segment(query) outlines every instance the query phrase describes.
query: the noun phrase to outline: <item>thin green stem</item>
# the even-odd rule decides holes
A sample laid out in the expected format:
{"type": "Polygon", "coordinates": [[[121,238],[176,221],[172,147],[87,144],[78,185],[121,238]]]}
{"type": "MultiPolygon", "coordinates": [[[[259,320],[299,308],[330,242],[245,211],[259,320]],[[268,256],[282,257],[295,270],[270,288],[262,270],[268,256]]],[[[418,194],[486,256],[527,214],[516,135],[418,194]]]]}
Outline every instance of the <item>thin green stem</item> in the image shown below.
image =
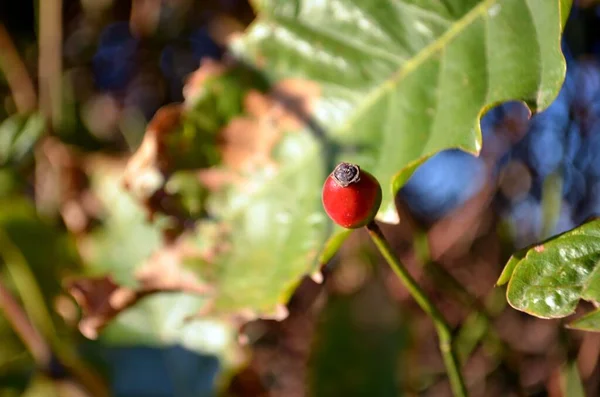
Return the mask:
{"type": "Polygon", "coordinates": [[[460,370],[458,361],[452,347],[452,335],[451,330],[444,317],[403,265],[393,251],[378,225],[373,220],[366,227],[373,241],[394,272],[407,289],[411,295],[425,312],[432,320],[436,329],[439,340],[439,345],[454,396],[459,397],[463,397],[467,396],[467,391],[460,370]]]}
{"type": "MultiPolygon", "coordinates": [[[[4,260],[4,264],[13,282],[23,304],[25,314],[31,321],[31,327],[37,330],[43,339],[49,345],[44,348],[50,349],[43,358],[50,359],[50,355],[54,353],[60,362],[79,383],[87,389],[91,396],[104,397],[111,395],[103,380],[84,363],[78,356],[71,345],[63,342],[60,338],[43,295],[24,255],[3,228],[0,228],[0,258],[4,260]]],[[[36,351],[31,353],[36,357],[36,351]]],[[[41,363],[47,365],[49,363],[41,363]]]]}

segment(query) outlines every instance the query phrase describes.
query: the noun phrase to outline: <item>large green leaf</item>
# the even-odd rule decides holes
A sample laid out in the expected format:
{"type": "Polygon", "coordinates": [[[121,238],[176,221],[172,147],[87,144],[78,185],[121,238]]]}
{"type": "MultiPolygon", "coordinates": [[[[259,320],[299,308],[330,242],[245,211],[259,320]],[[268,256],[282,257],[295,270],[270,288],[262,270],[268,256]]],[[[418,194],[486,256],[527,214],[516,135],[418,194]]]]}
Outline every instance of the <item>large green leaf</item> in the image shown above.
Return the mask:
{"type": "MultiPolygon", "coordinates": [[[[533,0],[437,1],[296,1],[257,1],[258,20],[231,45],[233,51],[267,77],[271,86],[267,90],[257,77],[238,83],[230,77],[244,66],[226,70],[213,64],[201,67],[195,75],[197,95],[187,95],[183,106],[158,113],[149,127],[144,142],[128,166],[127,180],[137,198],[157,211],[156,203],[164,203],[164,194],[183,196],[183,201],[203,209],[188,212],[198,214],[193,230],[185,221],[183,243],[191,253],[182,261],[215,290],[210,299],[214,314],[238,312],[264,316],[283,315],[281,307],[302,276],[315,272],[320,259],[327,261],[344,239],[326,218],[320,200],[321,183],[338,160],[354,161],[377,175],[388,188],[379,218],[390,221],[398,220],[392,198],[415,167],[433,153],[453,146],[477,153],[481,143],[479,117],[491,105],[508,100],[523,99],[533,108],[547,107],[557,93],[566,71],[560,48],[561,25],[571,2],[533,0]],[[219,186],[187,189],[173,185],[172,173],[197,166],[218,176],[219,186]],[[204,160],[194,164],[180,160],[187,158],[204,160]],[[156,181],[152,189],[146,189],[148,180],[156,181]],[[189,195],[202,195],[202,200],[192,200],[189,195]]],[[[159,205],[158,209],[177,219],[178,214],[159,205]]]]}
{"type": "MultiPolygon", "coordinates": [[[[139,287],[139,270],[152,261],[152,255],[163,248],[160,224],[149,223],[146,212],[124,189],[121,177],[124,163],[106,159],[95,162],[89,169],[92,191],[102,204],[101,223],[81,241],[82,252],[87,274],[95,276],[110,275],[118,284],[134,290],[139,287]]],[[[214,354],[223,359],[225,364],[233,364],[238,358],[234,340],[234,329],[231,323],[220,319],[201,319],[192,317],[204,307],[207,301],[205,297],[182,293],[166,292],[145,298],[117,313],[114,321],[109,322],[100,335],[102,341],[115,345],[127,345],[166,346],[178,344],[196,352],[214,354]]],[[[113,290],[102,288],[90,288],[87,292],[89,301],[110,301],[113,290]]],[[[168,268],[159,268],[153,277],[169,279],[168,268]]],[[[85,316],[95,316],[91,308],[85,316]]]]}
{"type": "MultiPolygon", "coordinates": [[[[261,81],[257,81],[256,88],[239,83],[236,87],[230,79],[231,75],[245,75],[243,65],[206,79],[196,88],[202,95],[188,96],[177,121],[166,123],[166,112],[159,112],[148,128],[147,139],[131,160],[125,177],[134,193],[147,204],[163,189],[171,197],[178,196],[187,208],[202,206],[202,211],[190,210],[186,213],[203,213],[192,231],[188,230],[178,241],[188,254],[183,254],[182,271],[192,270],[204,283],[210,283],[215,292],[211,297],[212,314],[217,315],[242,312],[251,317],[258,315],[279,317],[285,314],[282,306],[304,274],[318,270],[316,258],[328,233],[328,223],[320,203],[321,185],[327,173],[318,139],[307,133],[287,132],[273,126],[272,116],[278,114],[271,94],[261,94],[261,81]],[[205,145],[204,152],[219,147],[224,159],[224,163],[208,168],[221,181],[217,187],[205,188],[197,186],[198,178],[189,173],[181,179],[181,161],[170,161],[181,156],[178,149],[186,139],[186,128],[204,131],[204,139],[195,143],[205,145]],[[149,176],[157,172],[166,178],[147,193],[144,188],[149,176]],[[225,128],[225,147],[216,144],[217,140],[209,133],[211,129],[225,128]],[[151,138],[168,142],[165,152],[146,150],[153,147],[151,138]],[[156,156],[156,161],[146,162],[148,152],[156,156]],[[157,138],[150,134],[160,128],[162,133],[157,138]],[[229,106],[210,106],[218,101],[229,106]],[[245,160],[257,159],[257,164],[245,160]]],[[[282,122],[293,123],[289,117],[282,122]]],[[[101,247],[98,252],[107,252],[101,247]]]]}
{"type": "Polygon", "coordinates": [[[134,273],[152,253],[160,247],[162,242],[160,228],[148,222],[147,216],[137,202],[129,196],[123,187],[120,179],[122,168],[117,164],[112,164],[108,162],[95,164],[90,172],[91,190],[99,199],[103,207],[103,211],[100,216],[101,225],[92,230],[84,239],[84,256],[87,265],[86,270],[89,275],[99,275],[110,274],[120,284],[134,287],[137,284],[134,273]]]}
{"type": "Polygon", "coordinates": [[[571,0],[463,0],[441,1],[387,0],[383,1],[357,0],[318,1],[314,0],[255,0],[259,17],[247,33],[232,44],[236,53],[257,65],[273,80],[295,77],[318,82],[322,95],[313,116],[325,128],[329,143],[343,147],[336,159],[356,160],[387,185],[379,216],[381,220],[395,222],[398,218],[394,205],[394,195],[414,170],[424,159],[441,150],[456,147],[477,154],[481,148],[480,116],[493,105],[513,99],[523,99],[533,110],[547,107],[556,96],[565,74],[565,64],[560,49],[561,25],[570,6],[571,0]]]}
{"type": "MultiPolygon", "coordinates": [[[[278,173],[273,174],[266,172],[255,173],[244,182],[248,185],[228,189],[224,194],[211,197],[208,204],[209,213],[218,219],[219,228],[229,230],[224,239],[212,241],[212,246],[228,245],[211,266],[212,280],[218,291],[215,301],[215,309],[226,311],[249,310],[269,315],[276,315],[277,305],[285,302],[302,276],[317,269],[315,259],[326,236],[326,217],[322,214],[320,200],[321,184],[325,174],[317,143],[310,135],[289,133],[283,136],[272,157],[279,165],[278,173]]],[[[195,246],[211,245],[201,223],[194,237],[195,246]]]]}
{"type": "MultiPolygon", "coordinates": [[[[507,295],[508,302],[517,309],[542,318],[561,318],[573,313],[580,299],[597,303],[600,302],[600,243],[600,220],[595,220],[535,246],[515,254],[508,263],[498,282],[499,286],[508,282],[507,295]]],[[[580,323],[581,328],[589,327],[593,322],[589,320],[586,324],[580,323]]]]}

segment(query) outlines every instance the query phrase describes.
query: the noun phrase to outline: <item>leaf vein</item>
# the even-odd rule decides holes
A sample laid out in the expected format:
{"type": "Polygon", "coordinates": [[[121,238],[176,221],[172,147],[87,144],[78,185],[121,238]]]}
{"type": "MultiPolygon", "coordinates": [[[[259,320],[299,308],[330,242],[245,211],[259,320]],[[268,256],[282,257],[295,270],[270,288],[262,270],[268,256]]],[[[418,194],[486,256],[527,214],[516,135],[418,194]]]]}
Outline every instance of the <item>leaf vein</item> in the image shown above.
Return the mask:
{"type": "Polygon", "coordinates": [[[486,17],[488,9],[500,0],[485,0],[468,12],[443,34],[424,48],[414,57],[408,60],[388,79],[368,94],[361,106],[356,109],[340,130],[348,129],[358,118],[362,117],[362,113],[370,107],[382,96],[388,91],[395,87],[411,73],[419,67],[423,63],[443,48],[479,18],[486,17]]]}

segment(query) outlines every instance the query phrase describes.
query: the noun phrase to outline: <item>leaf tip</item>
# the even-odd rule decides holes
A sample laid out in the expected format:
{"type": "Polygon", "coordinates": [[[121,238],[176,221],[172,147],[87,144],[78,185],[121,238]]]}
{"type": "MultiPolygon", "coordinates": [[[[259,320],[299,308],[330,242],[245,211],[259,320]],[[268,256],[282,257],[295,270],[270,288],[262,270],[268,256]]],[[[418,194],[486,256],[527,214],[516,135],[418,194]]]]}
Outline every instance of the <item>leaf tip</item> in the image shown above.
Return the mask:
{"type": "Polygon", "coordinates": [[[510,279],[512,272],[509,268],[507,271],[508,265],[509,264],[507,264],[498,278],[495,284],[496,287],[500,287],[505,285],[510,279]]]}

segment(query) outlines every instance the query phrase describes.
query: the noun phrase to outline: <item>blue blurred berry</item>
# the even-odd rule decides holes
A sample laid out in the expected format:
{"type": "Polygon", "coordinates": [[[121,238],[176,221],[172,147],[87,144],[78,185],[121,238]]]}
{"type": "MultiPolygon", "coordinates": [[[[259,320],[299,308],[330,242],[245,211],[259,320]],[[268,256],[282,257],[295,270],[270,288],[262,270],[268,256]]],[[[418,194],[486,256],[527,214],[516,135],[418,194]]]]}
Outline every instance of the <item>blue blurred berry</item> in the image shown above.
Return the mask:
{"type": "Polygon", "coordinates": [[[428,220],[438,219],[467,200],[479,191],[484,181],[485,175],[485,167],[482,160],[459,150],[446,150],[435,155],[418,168],[408,182],[401,190],[400,194],[405,200],[409,208],[417,215],[428,220]]]}
{"type": "Polygon", "coordinates": [[[119,90],[124,88],[133,76],[136,68],[135,59],[135,55],[138,48],[138,42],[130,33],[128,24],[124,22],[119,22],[110,25],[105,28],[99,39],[99,43],[97,51],[92,60],[93,66],[93,70],[96,84],[100,90],[119,90]]]}

